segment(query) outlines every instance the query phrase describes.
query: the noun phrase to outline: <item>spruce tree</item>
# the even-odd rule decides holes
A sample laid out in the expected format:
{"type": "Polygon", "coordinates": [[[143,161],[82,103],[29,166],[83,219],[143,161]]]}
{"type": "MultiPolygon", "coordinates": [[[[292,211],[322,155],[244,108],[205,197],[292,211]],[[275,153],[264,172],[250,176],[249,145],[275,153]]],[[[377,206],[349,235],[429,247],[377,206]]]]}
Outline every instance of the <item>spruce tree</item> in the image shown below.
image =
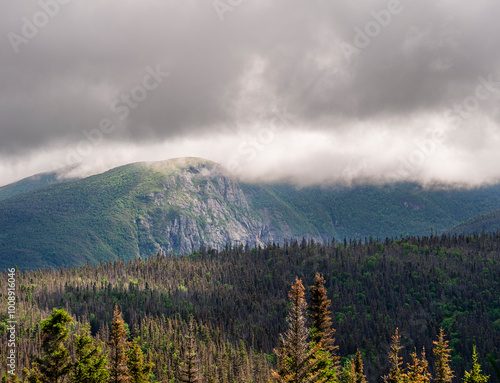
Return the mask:
{"type": "Polygon", "coordinates": [[[69,354],[65,344],[69,336],[69,331],[67,327],[73,320],[67,312],[62,309],[53,309],[52,314],[46,319],[41,322],[41,328],[42,342],[41,346],[42,356],[35,358],[35,365],[34,370],[28,379],[30,382],[53,383],[61,383],[71,370],[72,366],[69,354]]]}
{"type": "Polygon", "coordinates": [[[392,336],[392,340],[389,353],[389,359],[390,367],[389,374],[383,378],[386,383],[402,383],[405,379],[405,375],[402,369],[402,359],[399,355],[399,351],[401,350],[399,330],[396,327],[395,334],[392,336]]]}
{"type": "Polygon", "coordinates": [[[128,345],[126,341],[126,337],[127,333],[124,325],[124,321],[122,318],[122,314],[116,304],[112,323],[112,327],[110,336],[111,338],[108,344],[110,346],[111,350],[109,362],[110,368],[110,374],[109,383],[125,383],[130,381],[130,376],[128,375],[127,358],[127,351],[128,345]]]}
{"type": "Polygon", "coordinates": [[[128,351],[127,356],[127,361],[128,373],[130,377],[130,383],[146,383],[148,380],[148,376],[155,364],[151,363],[145,363],[143,353],[136,339],[134,339],[128,351]]]}
{"type": "Polygon", "coordinates": [[[430,374],[428,371],[428,363],[425,356],[425,347],[422,351],[422,355],[419,359],[416,351],[411,353],[412,363],[408,366],[406,376],[406,381],[410,383],[430,383],[430,374]]]}
{"type": "Polygon", "coordinates": [[[186,339],[183,349],[184,347],[182,358],[182,364],[179,369],[179,375],[178,380],[183,383],[196,383],[200,381],[199,370],[199,363],[196,351],[196,346],[194,332],[194,324],[192,319],[191,319],[188,326],[188,332],[184,339],[186,339]]]}
{"type": "Polygon", "coordinates": [[[318,373],[313,371],[316,363],[315,356],[318,351],[319,347],[315,346],[311,348],[308,340],[309,332],[306,326],[306,317],[305,317],[307,306],[305,299],[304,287],[301,279],[296,279],[289,293],[289,298],[291,302],[290,311],[287,318],[288,328],[284,335],[280,335],[281,346],[278,350],[274,350],[277,357],[277,370],[272,371],[273,379],[277,382],[282,383],[286,382],[301,383],[307,383],[317,381],[318,373]]]}
{"type": "Polygon", "coordinates": [[[464,377],[463,379],[463,383],[485,383],[489,380],[489,376],[482,374],[481,369],[481,367],[477,360],[478,358],[476,350],[476,346],[474,344],[473,349],[473,363],[472,370],[470,371],[465,371],[464,377]]]}
{"type": "Polygon", "coordinates": [[[358,349],[355,355],[354,360],[354,367],[355,379],[356,383],[367,383],[366,378],[364,374],[364,366],[361,351],[358,349]]]}
{"type": "Polygon", "coordinates": [[[366,383],[366,377],[364,374],[364,366],[361,353],[359,349],[358,349],[355,355],[349,358],[345,363],[342,369],[339,380],[343,383],[366,383]]]}
{"type": "Polygon", "coordinates": [[[341,379],[339,380],[343,383],[356,383],[357,378],[356,373],[356,369],[353,356],[352,358],[347,359],[344,364],[342,368],[341,379]]]}
{"type": "Polygon", "coordinates": [[[310,288],[311,298],[311,305],[308,309],[310,317],[312,321],[311,332],[311,340],[313,344],[318,345],[318,351],[315,356],[317,363],[315,369],[319,374],[319,378],[326,378],[327,381],[337,381],[340,367],[340,359],[336,354],[339,348],[335,344],[334,334],[336,330],[332,328],[332,321],[330,316],[331,312],[330,309],[331,301],[327,297],[327,292],[325,286],[325,280],[322,275],[316,273],[314,281],[314,285],[310,288]]]}
{"type": "Polygon", "coordinates": [[[433,342],[434,345],[433,352],[436,358],[435,365],[436,374],[435,383],[450,383],[454,377],[453,372],[450,366],[450,353],[451,349],[448,348],[449,342],[444,339],[444,331],[441,327],[438,340],[433,342]]]}
{"type": "Polygon", "coordinates": [[[96,343],[90,334],[90,325],[85,325],[82,330],[80,335],[77,336],[75,342],[75,348],[76,358],[70,378],[70,383],[104,383],[108,382],[109,374],[107,367],[108,362],[107,357],[108,353],[103,354],[103,346],[102,342],[96,343]]]}

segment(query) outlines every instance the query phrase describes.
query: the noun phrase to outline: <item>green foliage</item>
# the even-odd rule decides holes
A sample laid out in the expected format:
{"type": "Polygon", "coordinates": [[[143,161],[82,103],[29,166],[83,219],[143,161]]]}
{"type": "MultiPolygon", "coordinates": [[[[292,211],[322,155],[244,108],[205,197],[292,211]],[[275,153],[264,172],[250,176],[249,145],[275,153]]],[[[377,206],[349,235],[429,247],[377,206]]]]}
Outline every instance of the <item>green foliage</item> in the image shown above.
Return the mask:
{"type": "Polygon", "coordinates": [[[342,371],[340,375],[340,383],[367,383],[366,378],[364,372],[364,365],[362,357],[361,351],[358,349],[355,355],[347,359],[342,367],[342,371]]]}
{"type": "Polygon", "coordinates": [[[317,345],[317,351],[315,355],[316,363],[311,372],[318,374],[318,381],[335,382],[339,380],[339,371],[340,367],[339,358],[336,354],[338,347],[335,343],[334,335],[336,330],[332,328],[331,313],[330,309],[331,301],[327,297],[327,292],[324,286],[326,281],[321,274],[316,273],[314,280],[314,284],[310,289],[311,305],[308,307],[309,315],[312,321],[311,326],[311,341],[313,345],[317,345]]]}
{"type": "Polygon", "coordinates": [[[154,363],[145,363],[143,353],[138,343],[137,339],[134,339],[129,348],[127,355],[127,361],[128,373],[130,377],[130,383],[147,383],[149,374],[154,366],[154,363]]]}
{"type": "Polygon", "coordinates": [[[69,379],[70,383],[104,383],[108,382],[109,374],[107,367],[107,357],[108,353],[103,353],[103,342],[98,343],[90,336],[90,326],[86,324],[81,331],[80,335],[76,336],[75,343],[75,350],[76,358],[74,362],[72,371],[69,379]]]}
{"type": "Polygon", "coordinates": [[[72,367],[70,356],[65,344],[69,335],[69,331],[68,326],[73,320],[67,312],[61,309],[53,309],[52,314],[46,319],[41,322],[40,331],[42,338],[42,342],[41,346],[42,356],[35,359],[35,369],[32,380],[44,383],[55,383],[59,382],[67,376],[72,367]]]}
{"type": "MultiPolygon", "coordinates": [[[[128,262],[121,260],[105,264],[53,270],[26,271],[18,274],[18,289],[19,317],[19,348],[25,356],[39,348],[38,320],[50,306],[60,305],[77,317],[92,323],[92,333],[101,340],[109,340],[109,325],[113,316],[111,308],[116,304],[123,308],[132,339],[139,337],[146,361],[155,363],[152,373],[158,381],[171,381],[178,376],[187,321],[191,314],[199,324],[196,328],[196,346],[200,361],[201,381],[205,383],[209,375],[215,380],[229,382],[242,376],[252,379],[268,380],[270,357],[266,358],[279,343],[278,335],[286,330],[286,317],[289,312],[287,294],[291,281],[296,275],[312,284],[317,272],[322,272],[335,326],[340,355],[354,354],[357,348],[363,350],[363,361],[368,381],[374,381],[388,370],[387,356],[380,351],[388,348],[391,335],[398,326],[405,335],[402,344],[432,350],[432,338],[445,318],[455,317],[450,330],[450,351],[456,375],[462,377],[464,368],[472,364],[472,344],[477,342],[477,352],[484,355],[498,352],[498,333],[494,326],[499,314],[500,268],[500,235],[477,234],[469,236],[450,235],[379,241],[371,240],[324,244],[308,241],[291,241],[282,246],[272,244],[251,250],[240,245],[218,251],[204,248],[191,256],[167,257],[160,255],[128,262]],[[238,361],[240,340],[244,341],[250,363],[238,361]],[[362,266],[374,258],[374,269],[367,273],[362,266]],[[483,278],[483,268],[489,268],[489,278],[483,278]],[[186,286],[187,291],[179,291],[178,285],[186,286]]],[[[0,280],[0,299],[5,299],[5,280],[5,275],[0,280]]],[[[436,358],[429,352],[429,363],[434,367],[436,358]]],[[[29,367],[25,359],[20,359],[19,367],[29,367]]],[[[410,354],[406,351],[402,353],[408,366],[410,354]]]]}
{"type": "Polygon", "coordinates": [[[476,350],[476,346],[474,344],[473,349],[473,363],[472,370],[470,371],[465,371],[464,377],[463,379],[463,383],[486,383],[490,377],[483,374],[482,373],[480,364],[478,362],[478,358],[476,350]]]}
{"type": "MultiPolygon", "coordinates": [[[[235,182],[235,188],[242,191],[235,200],[213,191],[219,180],[192,171],[192,188],[186,188],[175,176],[182,172],[190,172],[190,167],[216,169],[217,165],[200,159],[187,161],[183,166],[174,162],[154,165],[132,164],[80,180],[49,185],[45,187],[31,186],[17,189],[21,194],[2,200],[0,191],[0,269],[16,264],[23,269],[34,269],[46,267],[76,266],[114,260],[120,255],[126,259],[134,259],[136,255],[147,256],[157,252],[159,245],[170,254],[177,254],[191,247],[191,241],[225,246],[211,228],[217,227],[224,232],[232,219],[250,226],[271,219],[270,230],[274,236],[261,240],[306,236],[318,239],[373,237],[398,237],[402,235],[426,235],[432,225],[439,231],[447,231],[466,219],[500,208],[500,185],[471,190],[425,190],[413,184],[401,184],[384,187],[369,186],[348,188],[295,188],[289,185],[251,185],[239,183],[231,178],[222,178],[225,183],[235,182]],[[183,239],[181,233],[174,231],[171,236],[165,236],[165,228],[184,219],[195,223],[199,238],[183,239]],[[202,214],[194,214],[191,207],[209,199],[221,206],[221,216],[216,217],[208,207],[202,214]],[[161,203],[165,198],[171,203],[161,203]]],[[[367,270],[373,271],[376,262],[371,258],[366,264],[367,270]]],[[[417,251],[415,247],[409,244],[405,250],[407,254],[417,251]]]]}

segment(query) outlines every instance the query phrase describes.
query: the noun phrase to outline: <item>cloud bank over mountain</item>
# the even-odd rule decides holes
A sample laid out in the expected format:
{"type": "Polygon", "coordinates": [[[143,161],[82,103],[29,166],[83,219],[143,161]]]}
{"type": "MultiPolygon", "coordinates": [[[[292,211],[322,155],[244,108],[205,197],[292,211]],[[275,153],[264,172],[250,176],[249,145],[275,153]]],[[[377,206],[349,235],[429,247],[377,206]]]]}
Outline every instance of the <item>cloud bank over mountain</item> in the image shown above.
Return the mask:
{"type": "Polygon", "coordinates": [[[500,3],[481,0],[473,3],[462,1],[399,0],[358,2],[233,0],[193,1],[118,0],[81,2],[74,0],[41,0],[37,3],[5,2],[0,6],[1,51],[0,90],[0,185],[34,173],[62,166],[74,167],[73,174],[89,174],[128,162],[184,156],[200,156],[216,160],[247,180],[289,180],[305,184],[329,182],[384,182],[396,180],[477,184],[500,180],[500,110],[500,27],[496,19],[500,11],[500,3]]]}

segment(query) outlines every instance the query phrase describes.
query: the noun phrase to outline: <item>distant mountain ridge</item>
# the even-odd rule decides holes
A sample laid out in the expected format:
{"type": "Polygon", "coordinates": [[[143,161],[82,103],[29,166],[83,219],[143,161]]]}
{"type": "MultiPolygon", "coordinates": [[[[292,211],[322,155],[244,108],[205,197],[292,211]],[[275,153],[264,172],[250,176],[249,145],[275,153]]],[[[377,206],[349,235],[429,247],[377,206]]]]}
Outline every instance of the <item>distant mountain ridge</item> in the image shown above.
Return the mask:
{"type": "Polygon", "coordinates": [[[31,176],[23,179],[14,183],[10,184],[0,187],[0,201],[34,190],[53,184],[58,183],[64,182],[68,182],[75,179],[61,177],[61,174],[57,172],[48,172],[31,176]]]}
{"type": "Polygon", "coordinates": [[[485,214],[481,214],[466,221],[460,224],[453,228],[452,232],[459,233],[469,233],[476,232],[480,233],[484,231],[488,233],[496,232],[500,231],[500,210],[496,210],[485,214]]]}
{"type": "Polygon", "coordinates": [[[0,268],[18,266],[31,269],[49,266],[78,265],[113,260],[119,256],[126,259],[154,254],[161,250],[168,254],[191,253],[202,246],[219,248],[229,243],[236,244],[262,245],[270,241],[281,242],[285,239],[306,237],[321,241],[354,237],[377,237],[430,234],[431,227],[440,232],[447,231],[468,219],[500,208],[500,185],[471,190],[426,190],[414,184],[401,184],[388,187],[369,186],[350,188],[343,187],[329,188],[312,187],[300,189],[284,184],[259,185],[241,183],[221,166],[211,161],[195,158],[180,158],[156,163],[139,163],[122,166],[81,180],[53,184],[19,194],[0,201],[0,268]]]}

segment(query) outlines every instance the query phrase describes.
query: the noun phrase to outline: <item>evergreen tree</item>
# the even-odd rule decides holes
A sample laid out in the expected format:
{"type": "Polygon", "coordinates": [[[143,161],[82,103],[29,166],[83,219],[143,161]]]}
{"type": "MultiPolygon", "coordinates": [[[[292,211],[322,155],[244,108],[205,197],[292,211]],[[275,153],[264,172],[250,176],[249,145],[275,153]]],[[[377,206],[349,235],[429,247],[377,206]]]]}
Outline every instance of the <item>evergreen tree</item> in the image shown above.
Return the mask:
{"type": "Polygon", "coordinates": [[[154,363],[145,363],[144,360],[143,352],[135,338],[128,351],[127,355],[127,359],[128,373],[130,377],[130,383],[146,383],[148,380],[148,376],[151,372],[152,368],[154,367],[154,363]]]}
{"type": "Polygon", "coordinates": [[[235,379],[236,383],[244,383],[248,381],[249,367],[249,359],[248,355],[244,341],[240,338],[239,345],[239,354],[235,358],[235,363],[234,367],[235,379]]]}
{"type": "Polygon", "coordinates": [[[434,346],[433,351],[436,358],[435,365],[436,374],[435,383],[450,383],[454,377],[453,372],[450,366],[450,351],[452,351],[448,347],[449,342],[444,339],[444,331],[441,327],[438,340],[433,342],[434,346]]]}
{"type": "Polygon", "coordinates": [[[290,311],[287,318],[288,328],[284,335],[280,334],[281,345],[280,349],[274,351],[277,357],[277,371],[272,370],[272,375],[275,381],[281,383],[287,382],[298,383],[305,383],[317,381],[318,373],[313,371],[316,363],[315,356],[319,349],[317,345],[311,348],[308,341],[309,332],[306,326],[306,320],[305,316],[307,305],[305,299],[304,287],[301,279],[296,279],[289,293],[289,298],[291,301],[290,311]]]}
{"type": "Polygon", "coordinates": [[[364,374],[364,366],[361,353],[359,349],[358,349],[355,355],[349,358],[345,363],[342,369],[342,373],[340,375],[340,381],[343,383],[367,383],[366,378],[364,374]]]}
{"type": "Polygon", "coordinates": [[[35,357],[35,371],[30,375],[29,382],[54,383],[61,383],[70,371],[72,366],[69,354],[65,344],[69,336],[69,332],[67,325],[73,321],[69,314],[62,309],[53,309],[52,314],[46,319],[41,322],[41,327],[42,343],[41,345],[42,357],[35,357]]]}
{"type": "Polygon", "coordinates": [[[108,343],[111,349],[109,364],[110,364],[110,376],[109,383],[125,383],[130,381],[130,376],[128,375],[127,358],[126,352],[128,347],[126,340],[127,333],[124,325],[124,321],[122,318],[122,314],[116,304],[112,324],[111,333],[110,335],[111,339],[108,343]]]}
{"type": "Polygon", "coordinates": [[[340,359],[336,354],[339,348],[335,344],[334,334],[336,330],[332,328],[332,321],[330,316],[331,312],[330,309],[331,301],[327,297],[327,292],[324,286],[325,280],[321,274],[316,273],[314,281],[314,285],[310,288],[311,298],[311,305],[308,309],[310,317],[312,321],[311,334],[311,342],[318,346],[318,351],[315,356],[317,363],[314,370],[319,372],[319,378],[326,378],[326,381],[337,381],[340,367],[340,359]]]}
{"type": "Polygon", "coordinates": [[[463,383],[485,383],[488,381],[489,377],[481,373],[481,367],[477,360],[478,358],[476,350],[476,346],[474,344],[473,349],[473,366],[471,371],[465,371],[464,377],[463,379],[463,383]]]}
{"type": "Polygon", "coordinates": [[[400,344],[400,337],[398,328],[396,328],[395,333],[392,337],[392,340],[389,353],[389,359],[390,367],[389,374],[383,378],[386,383],[401,383],[405,380],[405,375],[402,369],[402,359],[399,355],[399,352],[402,348],[400,344]]]}
{"type": "Polygon", "coordinates": [[[358,349],[355,355],[353,366],[354,364],[355,382],[358,383],[367,383],[366,378],[364,374],[364,366],[361,351],[358,349]]]}
{"type": "Polygon", "coordinates": [[[90,325],[85,325],[80,335],[77,336],[75,342],[75,348],[76,358],[70,378],[70,383],[104,383],[108,382],[109,374],[107,367],[108,362],[107,357],[108,353],[103,354],[103,343],[96,344],[95,340],[90,335],[90,325]]]}
{"type": "Polygon", "coordinates": [[[343,383],[356,383],[357,378],[356,373],[356,369],[353,356],[352,358],[347,359],[342,369],[341,377],[340,381],[343,383]]]}
{"type": "Polygon", "coordinates": [[[179,369],[179,375],[178,380],[183,383],[196,383],[200,380],[199,371],[199,362],[197,356],[196,350],[196,346],[194,334],[194,324],[192,319],[191,319],[188,326],[188,332],[185,337],[186,341],[184,347],[183,357],[182,362],[183,362],[179,369]]]}
{"type": "Polygon", "coordinates": [[[412,361],[407,370],[406,377],[406,381],[410,383],[430,383],[430,374],[428,371],[428,363],[425,356],[425,347],[422,351],[421,358],[418,358],[417,352],[415,350],[411,355],[412,361]]]}

